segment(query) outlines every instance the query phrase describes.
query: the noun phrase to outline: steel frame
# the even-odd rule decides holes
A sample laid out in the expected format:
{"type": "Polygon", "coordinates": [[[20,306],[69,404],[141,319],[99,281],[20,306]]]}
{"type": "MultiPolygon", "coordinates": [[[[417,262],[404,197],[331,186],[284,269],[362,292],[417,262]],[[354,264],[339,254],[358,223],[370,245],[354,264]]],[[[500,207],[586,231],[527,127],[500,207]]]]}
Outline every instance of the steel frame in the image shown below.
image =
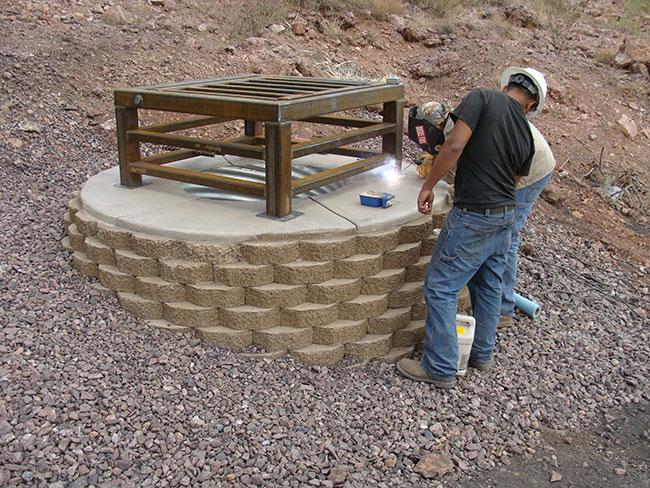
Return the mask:
{"type": "Polygon", "coordinates": [[[401,170],[402,148],[402,121],[404,90],[402,85],[345,80],[259,75],[246,75],[116,90],[114,94],[121,184],[130,187],[142,186],[142,174],[233,191],[266,199],[266,213],[273,217],[283,217],[291,213],[291,197],[309,190],[392,162],[401,170]],[[265,160],[267,181],[263,184],[165,165],[169,163],[204,153],[240,156],[265,160]],[[341,154],[362,159],[292,181],[291,176],[292,159],[315,153],[341,154]],[[244,119],[244,135],[222,141],[171,134],[180,130],[206,126],[239,119],[244,119]],[[345,127],[345,131],[307,141],[291,139],[292,122],[306,122],[345,127]],[[142,109],[192,114],[189,118],[140,127],[137,112],[142,109]],[[355,117],[331,115],[341,111],[383,103],[383,121],[378,121],[355,117]],[[180,148],[142,158],[140,150],[141,142],[180,148]],[[355,148],[348,145],[375,137],[382,137],[382,152],[355,148]]]}

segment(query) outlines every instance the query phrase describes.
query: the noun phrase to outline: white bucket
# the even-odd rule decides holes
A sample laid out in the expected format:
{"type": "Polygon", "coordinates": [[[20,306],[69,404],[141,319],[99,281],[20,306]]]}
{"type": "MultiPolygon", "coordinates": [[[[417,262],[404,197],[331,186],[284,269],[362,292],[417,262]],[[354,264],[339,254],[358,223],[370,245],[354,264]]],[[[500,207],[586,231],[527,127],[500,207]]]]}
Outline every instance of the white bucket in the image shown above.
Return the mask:
{"type": "Polygon", "coordinates": [[[459,358],[457,368],[457,376],[462,376],[466,375],[468,362],[473,342],[475,330],[475,318],[467,315],[458,314],[456,317],[456,325],[458,340],[458,346],[459,358]]]}

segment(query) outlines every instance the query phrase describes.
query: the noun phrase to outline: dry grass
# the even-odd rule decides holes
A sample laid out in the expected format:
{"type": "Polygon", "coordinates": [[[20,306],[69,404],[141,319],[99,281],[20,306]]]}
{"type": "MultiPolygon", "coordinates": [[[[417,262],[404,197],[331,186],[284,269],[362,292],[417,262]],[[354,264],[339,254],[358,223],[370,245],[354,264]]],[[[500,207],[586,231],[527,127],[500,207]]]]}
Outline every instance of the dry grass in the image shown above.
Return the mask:
{"type": "Polygon", "coordinates": [[[242,2],[236,3],[231,1],[222,3],[220,2],[215,2],[215,11],[212,17],[223,19],[223,24],[228,30],[230,37],[234,40],[241,40],[251,36],[259,35],[267,27],[271,24],[283,22],[288,13],[288,7],[285,3],[274,0],[243,0],[242,2]]]}
{"type": "Polygon", "coordinates": [[[616,54],[616,50],[610,49],[602,49],[595,54],[594,60],[599,63],[605,65],[612,65],[616,54]]]}
{"type": "Polygon", "coordinates": [[[403,14],[405,11],[405,5],[402,0],[368,0],[368,8],[374,18],[383,19],[392,14],[399,15],[403,14]]]}

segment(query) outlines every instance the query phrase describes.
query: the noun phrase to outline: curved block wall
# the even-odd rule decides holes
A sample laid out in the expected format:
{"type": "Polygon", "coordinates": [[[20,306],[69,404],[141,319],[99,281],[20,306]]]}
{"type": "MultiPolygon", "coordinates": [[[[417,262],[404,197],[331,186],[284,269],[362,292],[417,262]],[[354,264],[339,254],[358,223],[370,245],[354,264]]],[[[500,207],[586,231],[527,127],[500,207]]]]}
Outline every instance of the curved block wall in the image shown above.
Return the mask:
{"type": "MultiPolygon", "coordinates": [[[[70,201],[65,217],[66,235],[62,245],[72,252],[72,264],[84,275],[97,277],[103,286],[116,293],[123,308],[158,328],[176,332],[195,332],[206,340],[231,349],[255,345],[270,353],[286,352],[309,364],[334,364],[346,355],[361,360],[378,359],[393,361],[411,354],[424,335],[425,307],[422,288],[424,277],[436,239],[433,229],[440,226],[444,215],[424,217],[390,230],[376,233],[339,236],[311,235],[306,240],[258,240],[229,244],[217,244],[176,240],[133,232],[97,220],[84,211],[77,196],[70,201]]],[[[466,312],[470,304],[466,288],[459,297],[459,311],[466,312]]]]}

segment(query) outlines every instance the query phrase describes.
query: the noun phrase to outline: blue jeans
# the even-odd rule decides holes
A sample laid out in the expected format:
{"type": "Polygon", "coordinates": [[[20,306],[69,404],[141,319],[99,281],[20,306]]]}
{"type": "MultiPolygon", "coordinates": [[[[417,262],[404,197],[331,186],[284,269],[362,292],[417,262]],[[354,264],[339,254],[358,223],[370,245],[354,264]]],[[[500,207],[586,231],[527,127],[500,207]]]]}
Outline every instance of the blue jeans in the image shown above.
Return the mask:
{"type": "Polygon", "coordinates": [[[506,261],[506,253],[509,249],[515,210],[499,215],[485,215],[453,207],[444,224],[434,250],[425,280],[425,296],[427,307],[424,348],[423,367],[432,378],[444,381],[453,379],[457,373],[458,347],[456,326],[457,298],[459,292],[466,284],[469,289],[476,325],[474,341],[469,360],[476,364],[483,364],[491,360],[496,338],[496,329],[499,318],[502,290],[502,277],[506,261]]]}
{"type": "Polygon", "coordinates": [[[516,281],[517,267],[517,260],[520,243],[520,233],[523,228],[536,201],[544,188],[551,178],[551,173],[540,180],[529,186],[521,189],[516,192],[516,200],[515,219],[513,227],[510,247],[507,254],[506,265],[503,277],[503,292],[500,315],[505,316],[512,317],[515,311],[514,290],[516,281]]]}

